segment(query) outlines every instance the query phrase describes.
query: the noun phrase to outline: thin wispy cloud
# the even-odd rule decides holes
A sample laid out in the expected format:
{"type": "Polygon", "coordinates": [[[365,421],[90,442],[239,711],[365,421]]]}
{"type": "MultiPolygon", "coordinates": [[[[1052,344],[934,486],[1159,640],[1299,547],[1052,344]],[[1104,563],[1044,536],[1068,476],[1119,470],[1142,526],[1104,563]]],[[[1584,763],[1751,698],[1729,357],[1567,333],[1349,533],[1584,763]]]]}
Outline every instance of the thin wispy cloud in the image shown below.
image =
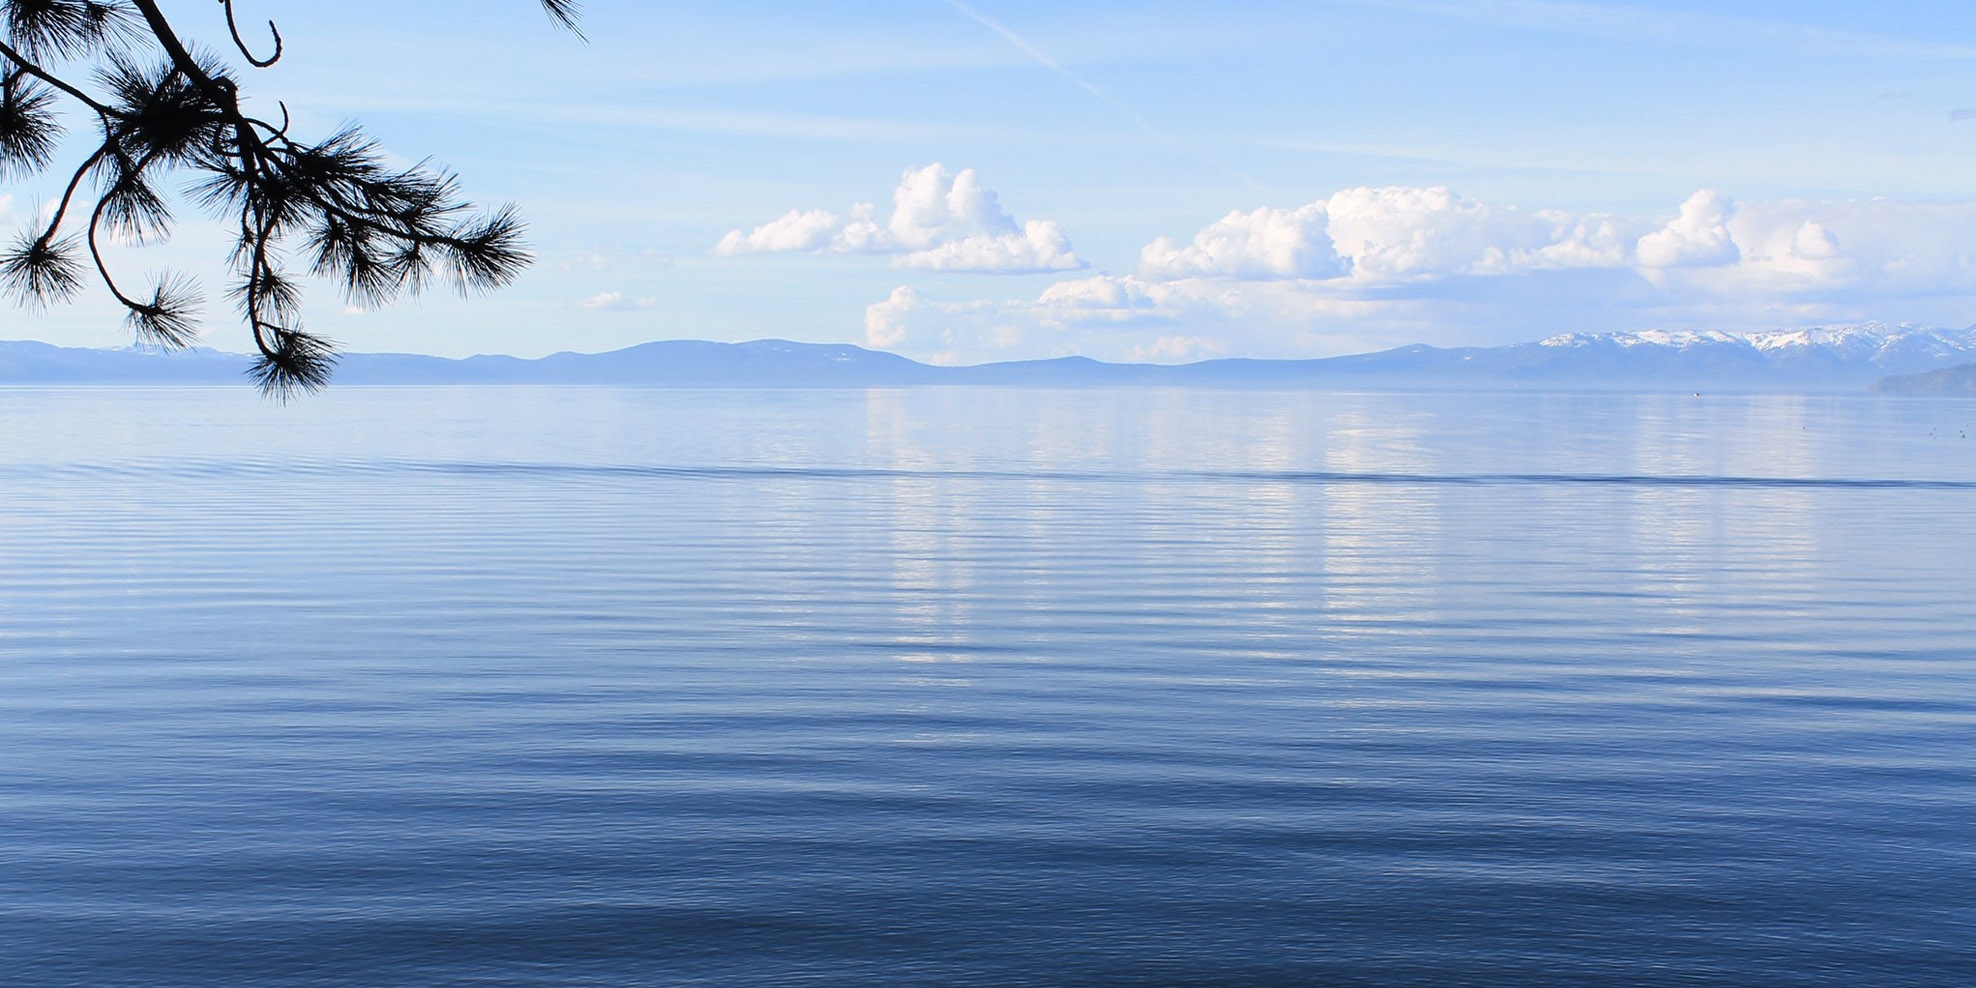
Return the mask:
{"type": "Polygon", "coordinates": [[[601,293],[587,298],[578,303],[579,308],[587,311],[602,312],[630,312],[647,310],[656,306],[656,299],[631,297],[616,291],[601,293]]]}
{"type": "Polygon", "coordinates": [[[1262,189],[1262,183],[1164,132],[1135,109],[1066,67],[1059,61],[1005,25],[981,13],[961,0],[947,0],[949,6],[997,34],[1019,50],[1125,117],[1148,136],[1177,148],[1253,188],[1262,189]]]}
{"type": "Polygon", "coordinates": [[[1378,9],[1592,36],[1604,39],[1650,40],[1688,44],[1722,44],[1745,45],[1756,42],[1774,46],[1853,55],[1950,60],[1976,60],[1976,46],[1883,35],[1739,15],[1682,11],[1618,4],[1593,4],[1563,0],[1399,0],[1325,0],[1332,5],[1378,9]]]}
{"type": "Polygon", "coordinates": [[[600,100],[582,103],[534,102],[508,102],[470,98],[431,98],[414,94],[401,97],[380,96],[360,105],[365,112],[428,115],[462,119],[571,126],[634,128],[646,133],[676,133],[731,137],[843,142],[905,140],[978,135],[983,129],[968,124],[798,112],[679,108],[655,108],[641,103],[600,100]]]}
{"type": "Polygon", "coordinates": [[[1156,127],[1140,113],[1069,69],[1056,59],[1001,23],[986,16],[960,0],[947,0],[950,6],[994,32],[1040,64],[1050,69],[1127,118],[1148,135],[1160,140],[1171,142],[1171,138],[1156,127]]]}

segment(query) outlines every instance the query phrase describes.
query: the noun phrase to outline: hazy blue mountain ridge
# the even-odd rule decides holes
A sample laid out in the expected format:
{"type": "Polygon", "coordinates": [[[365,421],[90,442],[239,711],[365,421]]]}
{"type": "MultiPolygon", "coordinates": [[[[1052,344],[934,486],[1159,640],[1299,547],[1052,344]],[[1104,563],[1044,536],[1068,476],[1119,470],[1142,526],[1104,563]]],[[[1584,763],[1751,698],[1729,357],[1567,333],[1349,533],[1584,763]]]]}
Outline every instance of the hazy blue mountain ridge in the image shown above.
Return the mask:
{"type": "Polygon", "coordinates": [[[1874,384],[1872,390],[1885,394],[1947,397],[1976,397],[1976,362],[1917,374],[1896,376],[1883,379],[1874,384]]]}
{"type": "MultiPolygon", "coordinates": [[[[530,384],[694,387],[847,387],[946,384],[960,385],[1451,388],[1546,388],[1640,390],[1858,391],[1886,377],[1918,374],[1976,361],[1976,327],[1954,330],[1872,323],[1749,334],[1685,331],[1558,335],[1540,341],[1495,347],[1442,348],[1416,345],[1367,354],[1307,360],[1219,359],[1181,365],[1117,364],[1077,356],[947,368],[846,344],[816,344],[774,340],[734,343],[682,340],[653,342],[600,354],[559,353],[536,359],[489,355],[458,359],[408,354],[345,354],[335,377],[343,385],[530,384]]],[[[249,358],[203,348],[169,354],[145,347],[108,350],[63,348],[35,342],[0,342],[0,384],[228,384],[240,381],[249,358]]]]}

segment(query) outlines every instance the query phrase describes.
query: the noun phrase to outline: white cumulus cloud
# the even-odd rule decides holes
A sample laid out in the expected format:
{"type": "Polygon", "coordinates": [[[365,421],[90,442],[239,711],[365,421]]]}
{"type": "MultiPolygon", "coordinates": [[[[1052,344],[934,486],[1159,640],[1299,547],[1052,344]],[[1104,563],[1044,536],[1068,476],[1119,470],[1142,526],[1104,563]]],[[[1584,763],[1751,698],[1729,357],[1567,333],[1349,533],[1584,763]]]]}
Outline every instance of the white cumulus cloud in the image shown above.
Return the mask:
{"type": "Polygon", "coordinates": [[[1032,221],[1025,223],[1021,231],[995,235],[975,235],[942,242],[923,250],[901,255],[894,262],[895,267],[935,271],[990,273],[1026,273],[1075,270],[1086,266],[1073,252],[1068,238],[1055,221],[1032,221]]]}
{"type": "Polygon", "coordinates": [[[919,296],[911,288],[900,286],[886,300],[867,306],[865,339],[868,345],[882,349],[896,348],[905,343],[910,333],[908,322],[914,311],[922,305],[919,296]]]}
{"type": "Polygon", "coordinates": [[[836,215],[825,210],[792,210],[781,217],[744,234],[741,230],[730,231],[714,248],[715,254],[725,256],[737,254],[826,250],[836,245],[838,237],[845,224],[836,215]]]}
{"type": "Polygon", "coordinates": [[[1016,231],[1015,221],[1001,208],[996,193],[982,186],[974,169],[964,169],[954,175],[938,163],[906,172],[894,192],[894,210],[886,228],[896,244],[907,250],[924,250],[976,236],[1000,236],[1016,231]]]}
{"type": "Polygon", "coordinates": [[[1141,250],[1141,272],[1152,278],[1179,278],[1197,276],[1223,276],[1254,279],[1334,277],[1347,271],[1334,249],[1328,231],[1327,203],[1319,202],[1295,209],[1261,208],[1246,213],[1235,210],[1197,233],[1188,245],[1179,245],[1162,236],[1141,250]]]}
{"type": "Polygon", "coordinates": [[[792,210],[777,219],[747,231],[733,230],[713,248],[717,256],[786,252],[891,255],[894,267],[940,272],[1006,274],[1072,271],[1087,267],[1055,221],[1018,221],[1003,209],[995,192],[983,186],[973,168],[954,172],[939,163],[905,171],[894,191],[892,212],[881,224],[875,204],[856,204],[842,216],[824,209],[792,210]]]}
{"type": "Polygon", "coordinates": [[[1350,259],[1352,275],[1361,280],[1393,280],[1506,269],[1510,254],[1542,247],[1549,226],[1540,219],[1460,197],[1444,187],[1428,188],[1361,188],[1341,191],[1330,198],[1328,230],[1339,254],[1350,259]]]}
{"type": "Polygon", "coordinates": [[[1684,202],[1676,218],[1660,229],[1641,238],[1638,243],[1638,258],[1641,265],[1650,268],[1720,266],[1739,260],[1740,252],[1729,229],[1730,203],[1715,190],[1700,190],[1684,202]]]}
{"type": "Polygon", "coordinates": [[[1613,266],[1628,262],[1630,240],[1622,222],[1606,216],[1581,216],[1558,211],[1527,212],[1460,197],[1447,188],[1365,187],[1343,190],[1326,199],[1292,209],[1270,208],[1232,212],[1201,230],[1185,246],[1161,236],[1141,250],[1140,275],[1153,279],[1212,277],[1252,280],[1354,278],[1363,282],[1391,282],[1548,269],[1613,266]]]}
{"type": "Polygon", "coordinates": [[[1569,332],[1696,326],[1744,331],[1814,323],[1884,319],[1962,325],[1976,315],[1976,202],[1906,203],[1882,199],[1739,201],[1705,188],[1658,217],[1508,207],[1464,198],[1445,188],[1357,188],[1297,207],[1230,211],[1184,241],[1162,236],[1144,245],[1136,274],[1084,276],[1057,282],[1028,299],[944,300],[902,289],[866,312],[871,344],[953,363],[1080,353],[1107,359],[1194,359],[1204,355],[1317,356],[1422,342],[1440,345],[1497,344],[1569,332]]]}

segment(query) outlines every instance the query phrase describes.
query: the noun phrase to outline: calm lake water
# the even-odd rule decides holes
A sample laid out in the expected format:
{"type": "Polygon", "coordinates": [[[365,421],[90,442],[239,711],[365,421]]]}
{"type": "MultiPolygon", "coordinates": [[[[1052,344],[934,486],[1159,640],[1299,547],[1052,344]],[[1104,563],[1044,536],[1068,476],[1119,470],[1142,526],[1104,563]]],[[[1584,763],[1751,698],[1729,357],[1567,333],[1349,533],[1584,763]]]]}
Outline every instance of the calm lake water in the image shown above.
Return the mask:
{"type": "Polygon", "coordinates": [[[800,392],[346,388],[281,409],[240,390],[4,390],[0,402],[0,980],[11,986],[1261,986],[1968,985],[1976,969],[1976,403],[1829,397],[1250,394],[1203,391],[896,390],[800,392]]]}

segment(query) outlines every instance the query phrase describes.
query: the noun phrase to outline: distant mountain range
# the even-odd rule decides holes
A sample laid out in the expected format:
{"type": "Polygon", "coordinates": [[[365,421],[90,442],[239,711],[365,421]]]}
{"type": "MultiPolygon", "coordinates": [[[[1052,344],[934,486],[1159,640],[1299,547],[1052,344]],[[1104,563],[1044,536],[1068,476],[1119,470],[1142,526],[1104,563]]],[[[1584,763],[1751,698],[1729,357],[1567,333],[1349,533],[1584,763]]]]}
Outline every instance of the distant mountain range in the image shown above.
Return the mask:
{"type": "MultiPolygon", "coordinates": [[[[335,381],[355,385],[509,384],[799,388],[928,385],[1116,386],[1129,385],[1276,388],[1367,388],[1808,391],[1861,391],[1883,378],[1922,374],[1976,361],[1976,327],[1954,330],[1872,323],[1750,334],[1686,331],[1559,335],[1536,342],[1495,347],[1441,348],[1419,345],[1366,354],[1311,360],[1220,359],[1181,365],[1119,364],[1074,357],[955,367],[935,366],[855,346],[766,340],[739,344],[664,340],[600,354],[560,353],[534,360],[492,355],[457,359],[405,354],[345,354],[335,381]]],[[[0,384],[239,384],[249,358],[202,348],[169,354],[141,347],[110,350],[62,348],[35,342],[0,342],[0,384]]]]}

